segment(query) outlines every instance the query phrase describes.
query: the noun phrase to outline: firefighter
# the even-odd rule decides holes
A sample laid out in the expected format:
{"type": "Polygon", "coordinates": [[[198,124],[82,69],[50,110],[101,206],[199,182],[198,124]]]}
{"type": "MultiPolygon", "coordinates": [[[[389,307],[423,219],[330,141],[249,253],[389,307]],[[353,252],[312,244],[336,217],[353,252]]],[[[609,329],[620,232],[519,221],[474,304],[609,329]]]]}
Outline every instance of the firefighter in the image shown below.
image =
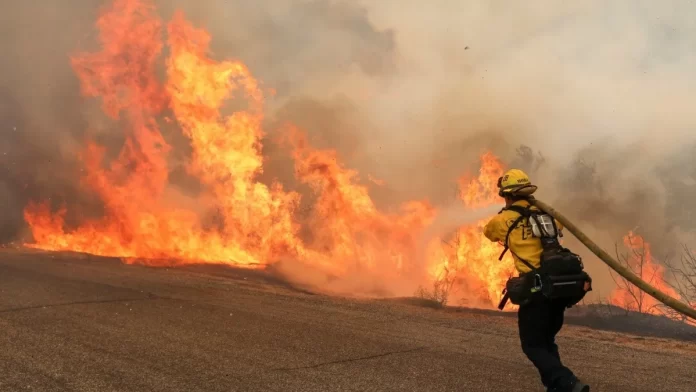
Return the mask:
{"type": "MultiPolygon", "coordinates": [[[[549,299],[539,292],[532,294],[529,302],[520,304],[518,312],[518,325],[520,340],[523,352],[538,370],[542,382],[549,392],[589,392],[590,387],[579,380],[570,369],[563,365],[554,339],[563,326],[565,310],[569,304],[560,299],[549,299]]],[[[520,275],[528,274],[533,270],[528,265],[539,269],[543,249],[540,239],[535,237],[528,217],[518,221],[520,215],[512,210],[504,209],[488,222],[484,229],[485,237],[494,242],[506,242],[513,256],[515,266],[520,275]]],[[[537,187],[531,183],[528,176],[522,170],[512,169],[505,173],[498,181],[499,195],[504,198],[507,208],[514,206],[537,209],[529,204],[537,187]]],[[[559,234],[562,227],[556,222],[559,234]]]]}

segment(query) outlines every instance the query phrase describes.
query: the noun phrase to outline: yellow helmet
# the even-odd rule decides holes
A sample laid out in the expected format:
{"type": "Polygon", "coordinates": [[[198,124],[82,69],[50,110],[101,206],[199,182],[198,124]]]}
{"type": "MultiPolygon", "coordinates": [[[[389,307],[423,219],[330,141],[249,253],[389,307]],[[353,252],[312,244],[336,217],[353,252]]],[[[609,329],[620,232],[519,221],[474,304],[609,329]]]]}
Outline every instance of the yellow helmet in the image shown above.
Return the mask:
{"type": "Polygon", "coordinates": [[[498,179],[499,194],[501,197],[510,196],[528,196],[533,194],[537,190],[537,186],[532,184],[527,174],[521,170],[517,169],[511,169],[498,179]]]}

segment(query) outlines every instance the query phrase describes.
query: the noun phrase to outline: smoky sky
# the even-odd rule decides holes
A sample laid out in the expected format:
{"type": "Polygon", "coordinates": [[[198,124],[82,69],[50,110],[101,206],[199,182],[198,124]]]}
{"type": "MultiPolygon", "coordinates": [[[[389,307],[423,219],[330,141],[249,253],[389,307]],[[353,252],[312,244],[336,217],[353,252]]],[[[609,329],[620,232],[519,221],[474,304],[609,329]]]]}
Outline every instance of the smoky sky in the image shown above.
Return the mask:
{"type": "MultiPolygon", "coordinates": [[[[574,4],[546,0],[532,3],[439,0],[430,3],[412,0],[351,1],[329,0],[187,1],[157,1],[160,14],[166,21],[176,9],[182,9],[191,21],[212,34],[211,56],[216,59],[235,58],[244,61],[264,84],[278,93],[267,99],[264,182],[279,179],[288,187],[294,186],[288,152],[273,141],[286,121],[296,123],[310,134],[310,140],[320,148],[337,148],[345,165],[358,169],[380,206],[388,208],[406,200],[427,198],[440,205],[452,202],[457,177],[476,172],[479,154],[491,149],[508,163],[526,168],[541,188],[539,197],[548,199],[610,244],[635,226],[656,238],[688,239],[691,226],[686,205],[695,197],[693,161],[696,116],[690,107],[695,95],[696,27],[690,19],[696,9],[690,2],[590,1],[574,4]],[[386,181],[382,187],[369,182],[367,176],[386,181]]],[[[100,131],[101,140],[117,149],[123,134],[99,113],[99,100],[80,97],[79,83],[70,67],[69,54],[96,48],[94,21],[105,2],[89,0],[74,2],[48,0],[40,2],[12,2],[0,16],[1,41],[6,56],[0,65],[0,202],[6,208],[0,219],[0,242],[23,236],[22,207],[32,198],[82,204],[94,201],[79,188],[81,166],[77,157],[86,136],[100,131]]],[[[185,140],[168,136],[176,149],[175,160],[186,160],[185,140]]],[[[187,184],[179,164],[173,162],[173,182],[187,184]]]]}

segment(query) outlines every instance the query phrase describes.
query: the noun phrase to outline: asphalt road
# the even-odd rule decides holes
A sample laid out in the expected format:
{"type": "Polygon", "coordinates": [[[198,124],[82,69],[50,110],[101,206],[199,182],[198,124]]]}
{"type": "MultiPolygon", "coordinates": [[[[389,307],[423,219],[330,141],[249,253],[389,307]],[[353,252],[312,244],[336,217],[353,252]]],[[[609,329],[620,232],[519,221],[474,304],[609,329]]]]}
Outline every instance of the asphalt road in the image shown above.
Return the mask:
{"type": "MultiPolygon", "coordinates": [[[[536,372],[521,354],[515,330],[515,319],[474,313],[443,311],[394,302],[339,299],[303,293],[254,273],[216,267],[171,269],[130,266],[114,261],[79,256],[0,251],[0,391],[455,391],[542,391],[536,372]]],[[[561,353],[567,363],[597,391],[696,391],[696,345],[692,343],[632,336],[568,326],[560,338],[561,353]]]]}

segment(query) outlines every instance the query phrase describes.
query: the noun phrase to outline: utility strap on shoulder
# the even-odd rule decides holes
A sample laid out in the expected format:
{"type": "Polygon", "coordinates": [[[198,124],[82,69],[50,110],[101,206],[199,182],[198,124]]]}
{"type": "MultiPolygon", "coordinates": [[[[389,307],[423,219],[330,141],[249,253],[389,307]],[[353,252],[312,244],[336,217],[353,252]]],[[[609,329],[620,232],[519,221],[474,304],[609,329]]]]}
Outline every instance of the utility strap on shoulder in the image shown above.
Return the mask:
{"type": "Polygon", "coordinates": [[[506,207],[501,210],[501,212],[507,210],[513,211],[525,217],[531,215],[531,209],[532,205],[530,204],[530,205],[525,207],[517,205],[513,205],[506,207]]]}
{"type": "Polygon", "coordinates": [[[508,244],[510,235],[512,232],[519,224],[525,217],[524,215],[520,215],[511,225],[507,231],[504,243],[504,249],[499,258],[499,262],[502,259],[509,248],[508,244]]]}
{"type": "Polygon", "coordinates": [[[509,248],[508,244],[510,235],[513,231],[525,217],[528,217],[532,214],[530,213],[531,205],[525,207],[512,205],[504,208],[499,212],[501,213],[506,210],[510,210],[516,212],[521,215],[510,225],[507,232],[504,243],[504,249],[499,258],[500,262],[509,248]]]}
{"type": "Polygon", "coordinates": [[[510,235],[512,232],[519,224],[524,218],[528,218],[532,215],[530,211],[532,206],[530,205],[526,207],[518,206],[513,205],[505,208],[502,210],[508,210],[515,211],[521,215],[512,223],[507,232],[504,244],[504,249],[499,258],[499,261],[501,261],[508,249],[510,250],[512,254],[516,257],[524,264],[533,271],[537,271],[537,269],[528,262],[515,253],[512,249],[509,248],[509,240],[510,235]]]}

